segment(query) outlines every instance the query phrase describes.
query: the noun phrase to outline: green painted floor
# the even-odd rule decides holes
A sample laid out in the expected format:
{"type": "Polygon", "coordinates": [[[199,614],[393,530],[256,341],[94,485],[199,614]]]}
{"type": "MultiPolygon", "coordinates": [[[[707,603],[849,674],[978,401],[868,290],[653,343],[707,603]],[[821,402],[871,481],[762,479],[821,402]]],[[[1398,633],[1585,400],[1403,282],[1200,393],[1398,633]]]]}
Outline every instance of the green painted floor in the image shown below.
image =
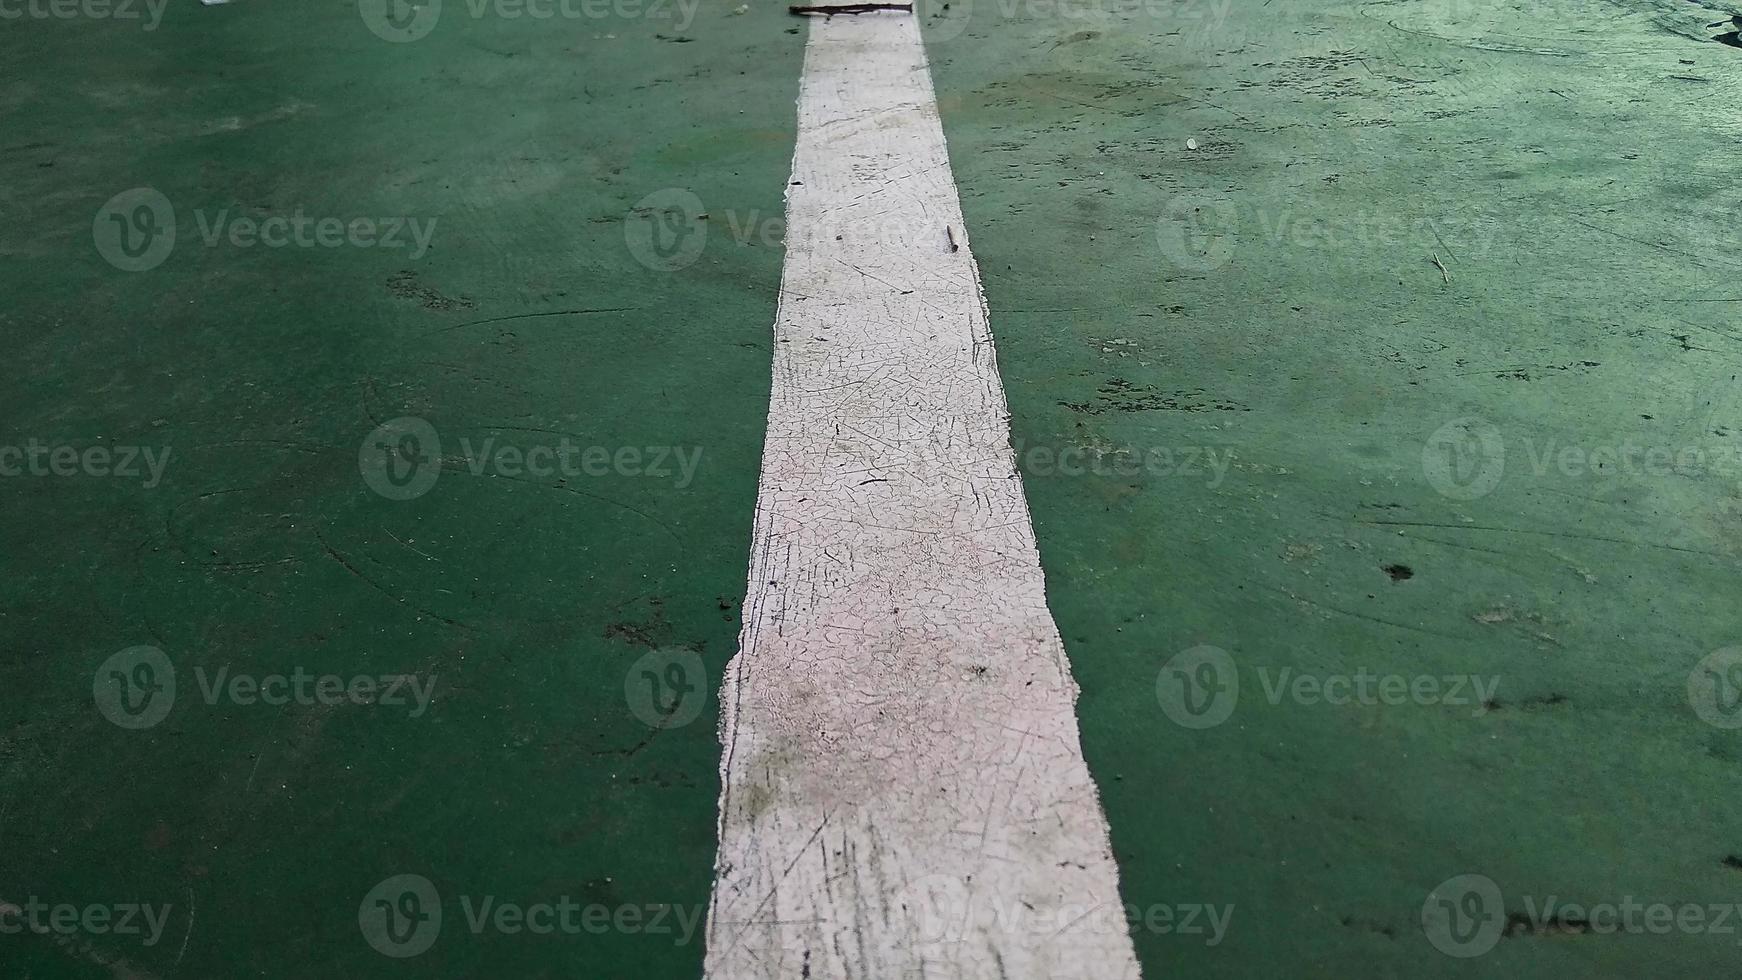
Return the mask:
{"type": "Polygon", "coordinates": [[[1705,725],[1688,706],[1687,675],[1707,653],[1739,642],[1742,538],[1742,330],[1738,330],[1738,127],[1724,95],[1742,85],[1742,51],[1668,31],[1720,18],[1686,5],[1558,2],[1503,7],[1392,3],[1234,5],[1218,25],[1208,3],[1162,15],[981,18],[932,52],[953,159],[986,285],[1019,444],[1106,454],[1164,452],[1138,477],[1066,475],[1043,455],[1024,457],[1051,600],[1080,683],[1085,752],[1103,791],[1128,902],[1235,904],[1226,940],[1137,931],[1146,976],[1712,976],[1735,969],[1738,935],[1512,936],[1479,960],[1442,957],[1423,937],[1420,908],[1429,889],[1457,873],[1485,873],[1508,895],[1595,902],[1733,903],[1742,875],[1723,860],[1742,849],[1739,732],[1705,725]],[[1258,668],[1317,674],[1497,675],[1499,709],[1269,703],[1258,668]],[[1157,667],[1200,643],[1224,649],[1241,665],[1237,708],[1225,724],[1194,731],[1157,711],[1157,667]],[[1466,501],[1436,492],[1423,453],[1442,426],[1473,416],[1502,434],[1506,455],[1493,491],[1466,501]],[[1538,457],[1631,443],[1727,460],[1665,475],[1537,466],[1538,457]]]}
{"type": "MultiPolygon", "coordinates": [[[[156,941],[87,930],[0,934],[0,975],[26,977],[696,977],[713,855],[718,746],[710,691],[737,638],[764,416],[804,24],[769,3],[538,21],[452,1],[428,37],[395,44],[372,35],[352,3],[171,4],[158,27],[82,18],[0,21],[0,326],[7,341],[3,446],[140,447],[166,461],[161,476],[27,475],[0,478],[0,844],[0,903],[170,905],[156,941]],[[228,676],[413,674],[435,684],[431,705],[259,703],[202,688],[228,676]],[[384,878],[427,876],[447,918],[428,952],[393,960],[364,941],[358,906],[384,878]],[[207,243],[203,231],[295,217],[417,220],[429,248],[207,243]],[[108,657],[141,644],[164,650],[178,681],[173,709],[151,728],[123,729],[93,705],[108,657]],[[402,416],[426,420],[441,439],[440,476],[415,500],[376,493],[358,471],[366,436],[402,416]],[[146,186],[174,207],[175,247],[149,271],[119,270],[99,250],[106,201],[146,186]],[[641,924],[545,935],[468,926],[460,902],[636,908],[641,924]],[[637,451],[594,472],[526,475],[496,449],[637,451]],[[654,466],[647,449],[701,451],[692,472],[654,466]],[[635,710],[643,680],[672,714],[653,728],[635,710]]],[[[1511,898],[1714,905],[1742,895],[1742,732],[1701,721],[1687,684],[1701,658],[1742,641],[1742,404],[1736,113],[1742,51],[1706,40],[1726,12],[1678,2],[1164,4],[959,0],[923,10],[942,116],[988,300],[1054,609],[1083,691],[1078,713],[1132,905],[1234,905],[1225,938],[1138,929],[1146,976],[1714,976],[1735,968],[1738,934],[1512,934],[1474,960],[1438,953],[1420,924],[1428,891],[1454,874],[1486,874],[1511,898]],[[1499,678],[1492,705],[1332,705],[1264,695],[1279,672],[1499,678]],[[1227,721],[1201,730],[1174,723],[1157,692],[1172,657],[1205,644],[1234,658],[1242,689],[1227,721]],[[1435,467],[1449,430],[1501,440],[1475,469],[1435,467]],[[1560,462],[1630,445],[1694,461],[1664,468],[1560,462]]]]}
{"type": "Polygon", "coordinates": [[[9,478],[0,530],[0,618],[7,639],[0,712],[0,901],[173,903],[174,912],[157,946],[100,937],[3,936],[4,976],[106,976],[105,958],[157,977],[459,976],[692,976],[700,972],[700,937],[642,931],[539,936],[466,931],[458,898],[704,910],[712,875],[718,748],[711,699],[693,724],[655,731],[634,717],[624,694],[629,667],[650,650],[696,650],[715,681],[736,640],[768,387],[769,344],[781,251],[717,240],[682,276],[646,268],[625,248],[624,217],[647,193],[678,186],[732,208],[780,214],[803,39],[776,13],[699,13],[690,45],[656,40],[669,24],[618,20],[549,26],[455,12],[426,39],[390,45],[367,32],[352,5],[243,2],[221,8],[177,3],[152,34],[111,23],[32,23],[0,32],[10,75],[3,120],[5,385],[7,442],[139,444],[172,452],[160,486],[116,478],[9,478]],[[205,703],[195,670],[237,674],[434,674],[435,702],[420,718],[387,706],[205,703]],[[200,229],[239,216],[414,216],[436,225],[430,249],[205,246],[200,229]],[[491,438],[519,447],[701,447],[703,459],[685,488],[676,475],[472,476],[462,450],[491,438]],[[441,942],[420,957],[390,961],[362,941],[357,907],[375,883],[402,872],[427,875],[450,907],[441,942]],[[92,709],[92,674],[110,654],[140,643],[162,648],[178,671],[176,708],[151,730],[123,731],[92,709]],[[160,267],[136,274],[111,268],[92,246],[92,218],[113,194],[153,186],[177,209],[178,243],[160,267]],[[424,417],[442,438],[443,473],[428,494],[404,502],[374,494],[359,476],[359,447],[379,421],[424,417]]]}

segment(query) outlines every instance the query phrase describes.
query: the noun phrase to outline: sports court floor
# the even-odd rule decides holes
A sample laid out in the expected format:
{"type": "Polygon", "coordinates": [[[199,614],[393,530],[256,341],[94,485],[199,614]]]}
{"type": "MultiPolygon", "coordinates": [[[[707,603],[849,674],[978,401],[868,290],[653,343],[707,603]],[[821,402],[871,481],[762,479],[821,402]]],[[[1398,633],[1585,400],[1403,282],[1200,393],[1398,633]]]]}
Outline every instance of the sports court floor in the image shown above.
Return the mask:
{"type": "Polygon", "coordinates": [[[919,0],[916,10],[794,16],[784,4],[734,0],[0,0],[0,478],[0,976],[25,978],[580,977],[1722,977],[1742,959],[1742,220],[1739,10],[1675,0],[919,0]]]}

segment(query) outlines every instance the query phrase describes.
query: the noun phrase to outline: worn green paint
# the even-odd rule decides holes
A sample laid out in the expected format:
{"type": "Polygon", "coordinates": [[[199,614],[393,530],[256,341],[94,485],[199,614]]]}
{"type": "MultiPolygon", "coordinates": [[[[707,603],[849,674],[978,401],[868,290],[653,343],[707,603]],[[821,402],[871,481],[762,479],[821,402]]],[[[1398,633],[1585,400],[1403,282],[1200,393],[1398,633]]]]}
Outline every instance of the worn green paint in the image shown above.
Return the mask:
{"type": "MultiPolygon", "coordinates": [[[[1428,890],[1458,872],[1492,876],[1522,912],[1520,897],[1673,903],[1731,902],[1742,877],[1722,862],[1742,850],[1735,800],[1742,741],[1698,720],[1687,704],[1687,674],[1707,652],[1742,641],[1738,469],[1688,476],[1537,475],[1527,454],[1555,445],[1695,446],[1734,459],[1741,438],[1734,115],[1718,109],[1742,80],[1742,52],[1703,40],[1717,18],[1685,4],[1235,4],[1219,24],[1209,4],[1155,6],[1123,17],[1049,13],[1053,5],[976,3],[964,32],[930,44],[948,139],[977,255],[983,268],[1016,439],[1028,448],[1210,448],[1235,454],[1226,480],[1165,474],[1062,476],[1046,457],[1023,457],[1051,598],[1082,689],[1084,747],[1107,807],[1128,903],[1236,906],[1227,940],[1209,949],[1200,938],[1140,931],[1137,944],[1147,976],[1715,975],[1735,962],[1734,935],[1512,937],[1472,962],[1438,954],[1422,935],[1419,913],[1428,890]],[[1256,670],[1501,677],[1498,710],[1269,704],[1256,670]],[[1158,708],[1156,678],[1175,653],[1203,643],[1230,651],[1242,664],[1238,708],[1222,726],[1197,732],[1172,725],[1158,708]],[[1424,478],[1423,445],[1443,423],[1479,416],[1505,434],[1504,478],[1492,494],[1466,503],[1438,495],[1424,478]],[[1187,261],[1218,250],[1213,270],[1170,259],[1157,221],[1178,241],[1180,204],[1203,207],[1187,261]]],[[[931,25],[960,29],[959,12],[933,11],[931,25]]]]}
{"type": "MultiPolygon", "coordinates": [[[[171,450],[165,482],[43,477],[2,482],[0,720],[0,900],[173,903],[161,943],[0,938],[9,975],[103,976],[111,958],[149,975],[695,976],[701,942],[615,931],[596,936],[471,935],[457,900],[701,905],[714,851],[715,713],[653,736],[624,706],[624,674],[647,646],[700,649],[713,681],[736,640],[781,254],[752,226],[781,212],[802,39],[777,6],[706,5],[686,31],[646,18],[554,23],[470,17],[452,2],[430,37],[397,46],[372,37],[348,4],[175,6],[157,31],[92,21],[7,23],[0,41],[12,80],[0,97],[0,323],[7,337],[5,443],[142,444],[171,450]],[[460,442],[702,447],[695,483],[611,475],[568,484],[473,475],[458,461],[417,501],[384,501],[360,481],[356,448],[378,420],[426,417],[454,456],[460,442]],[[205,705],[193,673],[434,673],[437,702],[423,718],[383,709],[205,705]],[[435,218],[431,252],[205,247],[193,212],[269,215],[435,218]],[[115,729],[91,707],[91,673],[107,655],[140,642],[161,646],[177,665],[182,694],[168,720],[145,733],[115,729]],[[374,883],[403,871],[431,877],[448,920],[430,953],[390,962],[362,942],[355,906],[374,883]],[[117,191],[152,185],[176,205],[181,242],[160,268],[122,274],[92,248],[91,217],[117,191]],[[650,190],[690,187],[710,211],[702,260],[674,274],[639,266],[624,245],[622,218],[650,190]]],[[[1734,962],[1724,936],[1514,938],[1472,964],[1435,953],[1417,926],[1425,891],[1460,871],[1490,874],[1510,896],[1719,903],[1736,894],[1738,738],[1691,715],[1684,682],[1700,656],[1738,641],[1736,476],[1537,475],[1526,454],[1565,444],[1732,448],[1742,425],[1730,288],[1736,257],[1733,120],[1721,110],[1742,66],[1678,5],[1558,3],[1437,13],[1426,3],[1151,7],[1123,18],[986,2],[925,11],[941,105],[1022,448],[1213,448],[1236,458],[1226,477],[1062,475],[1047,457],[1023,454],[1054,607],[1081,683],[1084,745],[1103,791],[1131,904],[1233,903],[1226,941],[1138,932],[1148,975],[1697,975],[1734,962]],[[1499,710],[1268,704],[1256,667],[1500,676],[1499,710]],[[1245,667],[1234,719],[1206,732],[1174,727],[1155,700],[1160,664],[1195,643],[1229,649],[1245,667]],[[1507,472],[1493,494],[1465,503],[1434,493],[1421,468],[1423,441],[1458,416],[1485,417],[1508,437],[1507,472]],[[1206,223],[1232,251],[1220,267],[1185,269],[1156,236],[1181,203],[1232,207],[1206,223]]]]}
{"type": "Polygon", "coordinates": [[[700,972],[700,935],[471,935],[458,899],[705,907],[711,878],[718,754],[713,703],[689,726],[652,734],[625,706],[625,673],[648,646],[699,649],[714,684],[735,643],[762,434],[780,250],[731,240],[724,216],[780,215],[803,40],[780,10],[707,3],[680,44],[673,24],[645,18],[544,22],[470,17],[452,0],[432,35],[405,45],[377,40],[349,4],[176,4],[154,33],[111,22],[7,22],[0,38],[9,77],[1,110],[6,443],[145,444],[173,452],[161,487],[113,478],[15,478],[4,481],[0,733],[0,900],[173,903],[167,934],[155,948],[109,938],[0,937],[7,976],[101,976],[106,958],[158,976],[687,976],[700,972]],[[193,671],[435,674],[436,703],[421,719],[385,708],[205,705],[193,671]],[[205,246],[195,213],[411,216],[438,222],[431,251],[205,246]],[[557,481],[472,475],[459,459],[461,438],[527,448],[562,436],[581,446],[702,448],[695,481],[612,475],[557,481]],[[373,884],[397,872],[426,874],[443,894],[446,923],[435,948],[411,960],[388,961],[362,941],[356,908],[373,884]],[[160,646],[178,667],[178,705],[154,730],[123,732],[92,709],[92,671],[111,653],[139,643],[160,646]],[[358,447],[377,422],[408,414],[431,421],[451,462],[432,491],[408,503],[379,498],[359,478],[358,447]],[[160,268],[134,275],[111,268],[92,247],[92,216],[114,193],[154,186],[178,209],[178,246],[160,268]],[[624,217],[643,195],[668,186],[694,190],[717,225],[699,262],[671,274],[638,265],[624,243],[624,217]]]}

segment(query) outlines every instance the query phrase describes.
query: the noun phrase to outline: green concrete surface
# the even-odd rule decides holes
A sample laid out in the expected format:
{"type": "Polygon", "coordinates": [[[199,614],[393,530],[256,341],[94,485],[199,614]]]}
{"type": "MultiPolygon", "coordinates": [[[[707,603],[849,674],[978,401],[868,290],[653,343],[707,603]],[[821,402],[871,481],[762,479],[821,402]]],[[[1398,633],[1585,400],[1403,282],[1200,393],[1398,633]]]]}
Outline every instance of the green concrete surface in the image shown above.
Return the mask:
{"type": "Polygon", "coordinates": [[[1735,811],[1742,737],[1703,723],[1689,707],[1688,674],[1707,653],[1738,643],[1742,333],[1737,328],[1739,118],[1727,106],[1742,77],[1742,51],[1704,40],[1721,14],[1687,4],[1556,2],[1526,4],[1300,3],[1172,6],[1064,18],[1041,6],[979,4],[931,50],[952,157],[985,281],[1018,444],[1120,465],[1119,453],[1172,452],[1140,476],[1070,475],[1032,450],[1023,459],[1053,607],[1080,683],[1085,752],[1103,792],[1128,904],[1234,904],[1225,941],[1138,929],[1136,940],[1146,976],[1716,976],[1735,972],[1738,935],[1511,935],[1478,959],[1444,957],[1424,938],[1420,914],[1427,891],[1457,873],[1492,877],[1516,913],[1533,901],[1723,903],[1742,895],[1742,820],[1735,811]],[[1314,673],[1497,676],[1497,708],[1269,703],[1258,668],[1314,673]],[[1200,643],[1226,650],[1240,666],[1238,704],[1225,724],[1191,731],[1157,712],[1157,667],[1200,643]],[[1504,438],[1503,474],[1491,493],[1465,501],[1436,492],[1424,468],[1424,447],[1442,426],[1473,416],[1504,438]],[[1545,452],[1636,445],[1698,450],[1728,465],[1660,475],[1537,468],[1545,452]],[[1192,449],[1233,455],[1225,476],[1181,472],[1192,449]]]}
{"type": "Polygon", "coordinates": [[[0,759],[0,902],[173,904],[159,944],[86,936],[0,936],[5,977],[696,976],[701,937],[626,931],[541,936],[467,931],[459,899],[704,909],[711,881],[718,750],[712,699],[692,724],[655,731],[632,716],[624,694],[629,666],[650,649],[699,651],[713,684],[735,644],[768,388],[769,345],[781,252],[714,236],[701,260],[676,274],[645,268],[625,247],[624,216],[648,192],[685,187],[715,208],[780,214],[803,39],[771,8],[738,17],[718,3],[699,13],[688,45],[656,39],[674,27],[648,18],[557,23],[448,15],[426,39],[390,44],[367,32],[352,4],[241,2],[225,7],[176,2],[153,33],[116,22],[17,22],[0,27],[4,63],[0,325],[6,333],[7,444],[140,445],[171,450],[162,481],[27,476],[4,481],[0,759]],[[433,674],[436,701],[420,718],[384,706],[206,705],[194,670],[238,673],[433,674]],[[500,444],[702,448],[693,481],[621,474],[569,479],[471,475],[459,445],[495,437],[500,444]],[[204,245],[200,226],[230,214],[434,219],[430,251],[204,245]],[[429,953],[391,961],[362,941],[357,907],[377,881],[401,873],[427,875],[444,899],[443,936],[429,953]],[[108,655],[140,643],[163,649],[178,672],[175,709],[154,729],[123,731],[93,710],[92,673],[108,655]],[[178,243],[160,267],[136,274],[113,269],[93,248],[92,218],[113,194],[153,186],[176,207],[178,243]],[[375,424],[404,415],[425,418],[441,435],[445,472],[417,500],[384,500],[359,478],[359,448],[375,424]]]}
{"type": "MultiPolygon", "coordinates": [[[[398,44],[371,35],[353,3],[177,2],[155,27],[80,18],[0,21],[0,291],[6,446],[141,447],[170,454],[161,477],[7,476],[0,519],[0,903],[169,904],[158,942],[82,932],[0,936],[0,975],[24,977],[696,977],[704,949],[677,924],[702,913],[712,876],[718,749],[711,689],[737,638],[768,386],[782,207],[805,33],[780,5],[705,0],[693,12],[548,21],[447,10],[428,36],[398,44]],[[419,675],[436,685],[425,712],[375,705],[206,703],[200,679],[229,674],[419,675]],[[692,476],[474,474],[461,445],[700,449],[692,476]],[[417,218],[427,250],[205,244],[205,225],[295,216],[417,218]],[[358,905],[383,878],[423,874],[442,896],[443,931],[428,952],[392,960],[361,936],[358,905]],[[128,731],[92,706],[100,664],[138,644],[160,648],[176,668],[175,707],[154,727],[128,731]],[[441,476],[415,500],[390,500],[360,478],[359,449],[375,426],[404,416],[426,420],[441,437],[441,476]],[[93,219],[114,195],[144,186],[175,207],[176,245],[155,269],[119,270],[94,245],[93,219]],[[665,915],[665,926],[550,935],[468,928],[461,901],[568,902],[665,915]],[[650,728],[624,694],[648,654],[701,659],[683,724],[650,728]],[[667,272],[625,243],[634,223],[706,237],[695,262],[667,272]],[[667,213],[687,189],[708,215],[667,213]]],[[[1717,976],[1735,972],[1737,935],[1512,934],[1470,960],[1437,952],[1420,926],[1427,892],[1454,874],[1488,875],[1509,899],[1712,905],[1742,896],[1741,732],[1704,723],[1689,706],[1688,675],[1707,654],[1742,642],[1742,536],[1738,141],[1742,51],[1708,40],[1730,11],[1665,0],[1137,5],[963,0],[921,7],[946,135],[986,290],[1054,610],[1080,683],[1084,748],[1105,802],[1128,904],[1234,906],[1225,938],[1136,930],[1145,976],[1717,976]],[[1313,674],[1498,677],[1493,705],[1333,705],[1266,699],[1262,681],[1284,667],[1313,674]],[[1201,644],[1228,651],[1240,669],[1239,705],[1210,729],[1175,725],[1157,699],[1164,663],[1201,644]],[[1505,446],[1497,485],[1436,489],[1435,440],[1479,423],[1505,446]],[[1538,458],[1629,444],[1728,460],[1664,473],[1535,464],[1538,458]],[[1112,473],[1127,453],[1168,463],[1112,473]]]]}

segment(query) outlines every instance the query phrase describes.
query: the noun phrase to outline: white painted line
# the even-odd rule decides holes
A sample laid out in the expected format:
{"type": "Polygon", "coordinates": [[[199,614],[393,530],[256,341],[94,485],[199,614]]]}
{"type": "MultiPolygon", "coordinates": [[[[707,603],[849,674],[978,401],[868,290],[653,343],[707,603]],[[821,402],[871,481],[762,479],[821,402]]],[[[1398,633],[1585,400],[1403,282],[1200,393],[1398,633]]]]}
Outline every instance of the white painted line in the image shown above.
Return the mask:
{"type": "Polygon", "coordinates": [[[708,929],[706,975],[711,978],[1086,978],[1118,980],[1138,974],[1124,919],[1104,819],[1078,744],[1072,678],[1048,607],[1032,527],[1014,461],[978,271],[970,251],[916,21],[905,13],[812,18],[801,91],[769,416],[741,645],[723,683],[720,848],[708,929]]]}

